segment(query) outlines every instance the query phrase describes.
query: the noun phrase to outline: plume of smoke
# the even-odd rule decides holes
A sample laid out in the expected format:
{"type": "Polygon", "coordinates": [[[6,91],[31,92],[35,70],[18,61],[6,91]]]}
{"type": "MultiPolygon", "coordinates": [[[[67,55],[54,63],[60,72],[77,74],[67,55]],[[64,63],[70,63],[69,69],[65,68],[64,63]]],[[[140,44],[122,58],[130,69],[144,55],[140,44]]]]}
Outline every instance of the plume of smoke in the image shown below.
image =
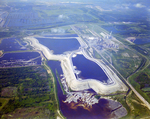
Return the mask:
{"type": "Polygon", "coordinates": [[[52,28],[51,31],[53,33],[58,33],[62,34],[65,33],[65,29],[61,28],[52,28]]]}
{"type": "Polygon", "coordinates": [[[62,14],[57,17],[60,19],[68,19],[68,16],[62,14]]]}

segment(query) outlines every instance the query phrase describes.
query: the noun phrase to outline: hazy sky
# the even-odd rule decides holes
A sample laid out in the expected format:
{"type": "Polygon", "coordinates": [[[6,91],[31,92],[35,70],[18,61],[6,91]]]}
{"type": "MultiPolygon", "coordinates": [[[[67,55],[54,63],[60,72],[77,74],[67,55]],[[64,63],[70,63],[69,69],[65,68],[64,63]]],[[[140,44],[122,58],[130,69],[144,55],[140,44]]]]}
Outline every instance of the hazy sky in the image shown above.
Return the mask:
{"type": "Polygon", "coordinates": [[[34,2],[41,1],[44,2],[42,1],[51,2],[77,2],[92,3],[98,2],[109,3],[134,3],[138,2],[142,3],[149,4],[149,0],[0,0],[0,1],[4,1],[7,2],[5,1],[9,2],[7,1],[12,2],[17,2],[21,1],[34,2]]]}

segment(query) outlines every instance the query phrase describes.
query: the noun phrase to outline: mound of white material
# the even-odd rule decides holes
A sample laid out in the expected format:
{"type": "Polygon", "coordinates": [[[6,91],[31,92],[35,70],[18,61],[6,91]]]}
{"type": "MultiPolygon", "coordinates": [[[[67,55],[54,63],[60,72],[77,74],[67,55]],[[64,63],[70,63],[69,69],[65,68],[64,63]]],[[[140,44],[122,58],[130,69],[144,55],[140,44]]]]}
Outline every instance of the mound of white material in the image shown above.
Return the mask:
{"type": "Polygon", "coordinates": [[[36,38],[32,37],[26,37],[25,40],[29,41],[31,46],[38,50],[42,51],[45,56],[48,60],[57,60],[61,61],[61,66],[68,85],[72,90],[78,91],[92,88],[94,91],[100,94],[109,94],[116,91],[127,91],[127,87],[125,85],[111,69],[107,66],[106,66],[102,63],[98,61],[87,56],[84,52],[85,51],[80,51],[80,53],[84,55],[86,58],[95,62],[103,69],[106,74],[114,83],[110,84],[111,85],[106,85],[99,81],[94,79],[78,80],[77,79],[74,72],[73,71],[74,68],[73,67],[72,62],[70,57],[73,56],[70,53],[65,55],[55,55],[45,46],[39,43],[39,42],[36,38]]]}

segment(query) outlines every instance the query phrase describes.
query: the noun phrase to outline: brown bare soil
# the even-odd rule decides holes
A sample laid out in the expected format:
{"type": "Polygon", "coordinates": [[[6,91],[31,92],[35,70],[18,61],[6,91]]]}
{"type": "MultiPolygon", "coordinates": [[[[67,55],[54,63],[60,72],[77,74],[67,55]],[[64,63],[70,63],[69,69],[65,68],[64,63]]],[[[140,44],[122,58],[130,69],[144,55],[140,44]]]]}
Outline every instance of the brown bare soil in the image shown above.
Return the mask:
{"type": "Polygon", "coordinates": [[[1,94],[1,96],[6,97],[12,97],[17,95],[17,88],[15,87],[5,87],[7,88],[3,88],[1,94]]]}

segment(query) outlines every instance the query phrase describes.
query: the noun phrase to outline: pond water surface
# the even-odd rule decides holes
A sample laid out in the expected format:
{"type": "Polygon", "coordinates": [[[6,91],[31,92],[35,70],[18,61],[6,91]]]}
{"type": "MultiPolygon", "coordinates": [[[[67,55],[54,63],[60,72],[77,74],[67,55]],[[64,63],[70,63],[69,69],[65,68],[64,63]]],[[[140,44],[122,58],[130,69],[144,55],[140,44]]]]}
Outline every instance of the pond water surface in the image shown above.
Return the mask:
{"type": "Polygon", "coordinates": [[[39,53],[37,52],[23,52],[19,53],[7,53],[3,54],[0,58],[0,67],[8,67],[23,66],[37,65],[41,65],[41,58],[39,53]],[[29,61],[31,59],[33,59],[33,60],[31,61],[29,61]],[[27,62],[28,60],[29,62],[27,62]],[[34,59],[33,58],[36,58],[34,59]]]}
{"type": "Polygon", "coordinates": [[[77,39],[74,38],[60,39],[44,38],[35,38],[38,39],[39,43],[47,47],[51,50],[53,50],[54,54],[61,54],[67,51],[71,51],[76,50],[80,47],[80,45],[77,39]]]}
{"type": "Polygon", "coordinates": [[[78,75],[80,77],[78,78],[87,79],[96,79],[102,82],[107,82],[108,78],[104,71],[103,71],[99,65],[94,62],[87,59],[82,55],[77,55],[76,57],[72,58],[73,64],[73,65],[77,67],[77,71],[78,70],[82,72],[78,75]]]}
{"type": "Polygon", "coordinates": [[[26,45],[26,43],[24,43],[19,39],[13,38],[9,38],[7,39],[3,39],[1,43],[0,44],[0,50],[7,51],[13,51],[22,50],[26,50],[26,48],[22,48],[22,46],[20,46],[18,42],[17,41],[17,40],[23,44],[24,45],[26,45]],[[15,39],[16,39],[16,40],[15,41],[15,39]]]}

